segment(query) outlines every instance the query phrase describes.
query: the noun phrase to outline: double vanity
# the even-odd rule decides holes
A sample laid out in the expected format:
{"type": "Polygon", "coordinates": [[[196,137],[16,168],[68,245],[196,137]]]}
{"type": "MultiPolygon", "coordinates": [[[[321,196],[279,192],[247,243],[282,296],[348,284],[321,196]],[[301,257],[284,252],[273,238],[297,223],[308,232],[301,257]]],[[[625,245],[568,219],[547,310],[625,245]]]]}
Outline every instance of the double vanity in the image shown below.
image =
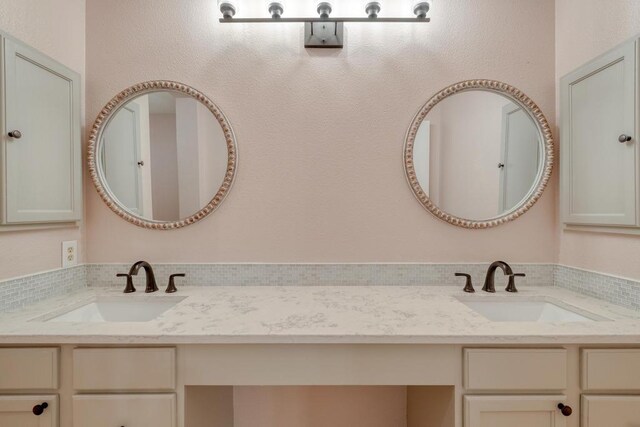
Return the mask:
{"type": "Polygon", "coordinates": [[[520,286],[517,293],[478,291],[472,294],[453,286],[186,286],[173,293],[123,293],[122,288],[92,288],[70,295],[50,299],[0,317],[0,363],[13,368],[0,376],[0,420],[23,416],[25,426],[81,426],[234,427],[251,425],[251,415],[281,413],[281,424],[310,403],[290,396],[322,400],[325,393],[351,401],[341,419],[369,420],[363,425],[395,427],[402,418],[409,427],[583,426],[627,425],[640,417],[640,315],[634,311],[553,286],[520,286]],[[377,398],[385,402],[367,406],[367,416],[359,413],[358,399],[377,398]]]}

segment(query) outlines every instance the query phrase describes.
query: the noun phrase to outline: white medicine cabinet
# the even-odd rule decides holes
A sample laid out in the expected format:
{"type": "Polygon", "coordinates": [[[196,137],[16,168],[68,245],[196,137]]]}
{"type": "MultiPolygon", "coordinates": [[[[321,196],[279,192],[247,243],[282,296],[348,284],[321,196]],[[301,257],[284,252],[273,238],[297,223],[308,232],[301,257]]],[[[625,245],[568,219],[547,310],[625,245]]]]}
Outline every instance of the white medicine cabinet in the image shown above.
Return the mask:
{"type": "Polygon", "coordinates": [[[80,110],[80,75],[27,45],[0,32],[0,77],[1,81],[0,100],[0,225],[5,227],[79,222],[82,214],[82,184],[80,110]]]}
{"type": "Polygon", "coordinates": [[[640,212],[637,205],[640,199],[638,132],[638,120],[640,112],[638,105],[638,89],[639,77],[637,64],[640,41],[634,38],[584,65],[561,79],[561,197],[563,221],[569,228],[636,233],[640,232],[640,212]]]}

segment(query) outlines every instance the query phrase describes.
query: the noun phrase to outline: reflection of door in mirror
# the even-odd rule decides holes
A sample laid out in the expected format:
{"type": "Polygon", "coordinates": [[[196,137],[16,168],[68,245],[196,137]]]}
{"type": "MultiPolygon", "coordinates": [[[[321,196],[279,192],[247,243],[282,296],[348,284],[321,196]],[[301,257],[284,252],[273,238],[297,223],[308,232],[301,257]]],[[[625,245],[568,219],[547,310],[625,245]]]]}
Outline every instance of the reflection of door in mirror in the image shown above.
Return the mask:
{"type": "Polygon", "coordinates": [[[531,184],[537,176],[540,159],[540,148],[538,131],[532,124],[529,115],[520,107],[512,102],[502,108],[502,126],[503,130],[502,141],[502,157],[501,166],[499,212],[503,213],[518,205],[528,194],[531,190],[531,184]]]}
{"type": "Polygon", "coordinates": [[[151,216],[150,176],[143,176],[143,165],[144,153],[149,151],[149,136],[148,105],[147,98],[141,97],[129,103],[114,115],[103,135],[102,167],[111,191],[121,204],[134,213],[141,216],[151,216]]]}

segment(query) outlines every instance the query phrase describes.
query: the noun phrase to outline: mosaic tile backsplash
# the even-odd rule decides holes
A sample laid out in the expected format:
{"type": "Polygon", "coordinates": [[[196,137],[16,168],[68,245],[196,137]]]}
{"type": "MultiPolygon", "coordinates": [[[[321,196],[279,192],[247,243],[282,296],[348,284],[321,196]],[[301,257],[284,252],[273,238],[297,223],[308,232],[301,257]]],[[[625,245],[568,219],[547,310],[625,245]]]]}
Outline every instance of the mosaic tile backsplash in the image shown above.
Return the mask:
{"type": "MultiPolygon", "coordinates": [[[[451,285],[464,286],[464,278],[453,276],[457,271],[471,274],[475,285],[482,287],[488,264],[159,264],[153,266],[158,286],[167,285],[170,274],[187,273],[187,278],[177,280],[177,285],[204,286],[363,286],[369,285],[390,286],[451,285]]],[[[130,265],[112,264],[89,265],[87,281],[89,286],[124,286],[123,278],[117,278],[115,274],[128,272],[130,265]]],[[[528,275],[517,282],[522,285],[553,285],[553,264],[512,264],[513,272],[521,272],[528,275]]],[[[134,277],[134,284],[144,285],[144,275],[141,271],[139,277],[134,277]]]]}
{"type": "Polygon", "coordinates": [[[49,298],[79,291],[85,288],[87,283],[86,266],[82,265],[71,268],[60,269],[12,279],[4,281],[0,281],[0,312],[19,309],[29,304],[39,302],[49,298]]]}
{"type": "Polygon", "coordinates": [[[640,310],[640,282],[608,275],[565,266],[559,265],[555,267],[554,282],[555,285],[572,291],[636,310],[640,310]]]}
{"type": "MultiPolygon", "coordinates": [[[[457,272],[470,273],[477,290],[481,289],[488,264],[475,264],[157,264],[153,266],[159,288],[163,290],[171,273],[186,273],[188,277],[175,279],[177,286],[323,286],[329,285],[342,286],[424,286],[437,285],[464,286],[464,278],[453,276],[457,272]]],[[[0,312],[19,309],[28,304],[91,287],[124,287],[124,280],[116,277],[117,273],[129,272],[130,264],[90,264],[12,279],[0,282],[0,312]]],[[[512,264],[514,272],[525,273],[526,277],[518,279],[518,286],[557,286],[640,311],[640,282],[564,266],[549,264],[512,264]]],[[[144,272],[133,279],[139,289],[144,289],[144,272]]],[[[496,285],[500,286],[501,271],[497,271],[496,285]]]]}

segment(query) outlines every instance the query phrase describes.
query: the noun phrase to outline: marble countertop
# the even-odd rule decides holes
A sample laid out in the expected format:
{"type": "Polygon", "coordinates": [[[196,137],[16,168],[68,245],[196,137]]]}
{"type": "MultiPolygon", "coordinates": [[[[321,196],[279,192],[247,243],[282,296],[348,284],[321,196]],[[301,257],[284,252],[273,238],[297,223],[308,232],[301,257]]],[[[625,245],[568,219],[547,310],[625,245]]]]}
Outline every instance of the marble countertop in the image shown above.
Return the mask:
{"type": "Polygon", "coordinates": [[[171,296],[160,292],[153,294],[122,294],[121,290],[97,288],[48,300],[25,308],[17,312],[0,314],[0,344],[279,344],[302,343],[411,344],[612,344],[640,343],[640,313],[556,287],[532,287],[520,290],[519,294],[508,294],[502,291],[492,295],[481,292],[466,294],[456,287],[423,286],[401,287],[382,286],[264,287],[184,287],[171,296]],[[492,322],[460,302],[459,298],[467,300],[503,300],[542,299],[571,306],[579,312],[586,312],[609,319],[603,321],[555,323],[517,322],[492,322]],[[99,298],[119,297],[133,300],[160,299],[179,296],[186,298],[151,322],[70,323],[44,321],[56,313],[63,313],[99,298]]]}

